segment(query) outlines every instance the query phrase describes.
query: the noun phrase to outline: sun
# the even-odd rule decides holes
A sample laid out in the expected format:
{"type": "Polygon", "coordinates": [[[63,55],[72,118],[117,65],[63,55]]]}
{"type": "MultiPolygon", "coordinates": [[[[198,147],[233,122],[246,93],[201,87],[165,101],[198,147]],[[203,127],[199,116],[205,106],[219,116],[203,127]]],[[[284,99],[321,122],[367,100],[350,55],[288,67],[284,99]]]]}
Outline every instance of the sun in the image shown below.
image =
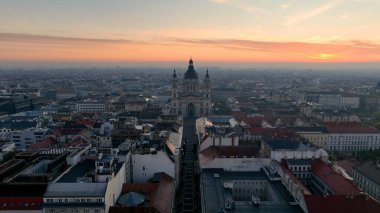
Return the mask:
{"type": "Polygon", "coordinates": [[[310,58],[324,60],[329,60],[335,58],[336,58],[336,54],[326,53],[321,53],[317,55],[309,56],[310,58]]]}

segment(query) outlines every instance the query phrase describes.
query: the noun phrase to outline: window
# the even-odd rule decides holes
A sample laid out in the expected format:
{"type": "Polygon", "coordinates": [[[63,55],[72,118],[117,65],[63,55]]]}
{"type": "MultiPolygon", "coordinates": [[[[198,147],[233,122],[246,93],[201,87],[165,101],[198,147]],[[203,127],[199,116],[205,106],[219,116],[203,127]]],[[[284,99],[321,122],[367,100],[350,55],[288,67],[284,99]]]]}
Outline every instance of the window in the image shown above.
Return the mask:
{"type": "Polygon", "coordinates": [[[72,209],[72,213],[78,213],[78,209],[72,209]]]}

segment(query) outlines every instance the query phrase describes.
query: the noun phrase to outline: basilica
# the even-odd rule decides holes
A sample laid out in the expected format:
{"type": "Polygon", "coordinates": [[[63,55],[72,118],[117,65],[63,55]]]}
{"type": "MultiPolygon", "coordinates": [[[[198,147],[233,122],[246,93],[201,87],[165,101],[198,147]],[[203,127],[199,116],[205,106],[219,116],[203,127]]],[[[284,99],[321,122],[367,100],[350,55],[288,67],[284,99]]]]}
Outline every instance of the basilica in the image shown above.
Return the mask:
{"type": "Polygon", "coordinates": [[[201,117],[210,115],[211,111],[210,80],[209,74],[207,69],[203,82],[203,85],[200,85],[198,74],[194,68],[193,61],[194,60],[190,59],[188,68],[184,75],[182,83],[182,89],[180,89],[179,84],[179,80],[177,77],[176,71],[174,70],[172,81],[171,107],[171,113],[180,115],[189,116],[201,117]]]}

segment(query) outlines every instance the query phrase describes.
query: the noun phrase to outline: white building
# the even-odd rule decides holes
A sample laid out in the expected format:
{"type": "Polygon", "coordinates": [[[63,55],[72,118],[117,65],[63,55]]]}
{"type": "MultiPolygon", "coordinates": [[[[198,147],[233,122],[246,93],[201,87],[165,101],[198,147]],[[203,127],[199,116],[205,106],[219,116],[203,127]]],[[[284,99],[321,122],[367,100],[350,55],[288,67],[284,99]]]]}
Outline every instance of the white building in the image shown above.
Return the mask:
{"type": "Polygon", "coordinates": [[[180,150],[182,143],[182,127],[176,132],[170,132],[165,142],[167,149],[163,150],[153,150],[148,154],[143,153],[139,154],[135,153],[132,156],[133,182],[138,183],[142,183],[147,182],[148,179],[152,178],[155,173],[164,172],[178,181],[180,166],[179,160],[180,150]]]}
{"type": "Polygon", "coordinates": [[[20,130],[11,132],[10,142],[15,143],[16,149],[20,150],[24,150],[28,148],[33,144],[40,142],[46,135],[46,131],[47,133],[48,129],[27,129],[23,130],[20,130]]]}
{"type": "Polygon", "coordinates": [[[371,196],[378,201],[380,201],[380,166],[379,162],[374,162],[372,163],[368,162],[364,162],[354,167],[352,171],[353,180],[356,185],[371,196]]]}
{"type": "Polygon", "coordinates": [[[263,140],[261,144],[261,148],[266,155],[271,159],[279,162],[283,159],[304,159],[319,158],[325,161],[329,160],[327,152],[323,149],[307,144],[303,142],[288,140],[263,140]]]}
{"type": "Polygon", "coordinates": [[[74,165],[75,169],[72,167],[67,171],[53,183],[49,183],[49,184],[43,198],[44,205],[42,211],[44,213],[108,213],[109,207],[115,205],[118,197],[120,196],[123,184],[126,180],[126,168],[125,163],[120,163],[111,170],[107,169],[112,165],[107,165],[107,163],[113,163],[113,157],[106,157],[103,159],[97,159],[96,171],[87,171],[91,174],[95,174],[95,179],[79,176],[78,170],[85,169],[80,165],[74,165]],[[100,163],[104,163],[101,166],[100,163]]]}
{"type": "Polygon", "coordinates": [[[357,109],[358,107],[359,109],[360,99],[359,97],[349,96],[342,96],[341,99],[341,106],[349,108],[357,109]]]}
{"type": "Polygon", "coordinates": [[[321,94],[319,97],[319,103],[321,106],[334,107],[339,108],[341,105],[341,96],[336,94],[321,94]]]}
{"type": "Polygon", "coordinates": [[[352,124],[350,125],[331,125],[327,126],[328,135],[327,142],[328,146],[328,150],[333,152],[340,153],[355,153],[359,151],[365,151],[379,149],[380,147],[380,131],[373,128],[357,125],[352,124]]]}
{"type": "Polygon", "coordinates": [[[94,102],[79,102],[81,103],[76,103],[76,109],[78,112],[89,113],[100,113],[105,112],[106,106],[104,103],[94,102]]]}
{"type": "Polygon", "coordinates": [[[321,94],[319,97],[319,104],[322,106],[324,106],[336,108],[352,108],[354,109],[359,108],[359,97],[353,96],[342,95],[336,94],[321,94]]]}
{"type": "Polygon", "coordinates": [[[0,140],[5,141],[9,141],[10,139],[11,133],[11,129],[5,128],[1,128],[0,131],[0,140]]]}

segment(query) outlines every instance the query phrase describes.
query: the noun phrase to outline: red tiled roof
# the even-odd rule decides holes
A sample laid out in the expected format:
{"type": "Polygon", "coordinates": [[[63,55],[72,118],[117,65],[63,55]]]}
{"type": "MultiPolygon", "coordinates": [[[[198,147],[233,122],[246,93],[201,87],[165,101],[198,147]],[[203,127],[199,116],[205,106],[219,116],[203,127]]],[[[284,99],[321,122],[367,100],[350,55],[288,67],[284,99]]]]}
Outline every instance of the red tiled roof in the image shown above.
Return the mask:
{"type": "Polygon", "coordinates": [[[216,158],[222,158],[223,156],[228,157],[232,156],[241,158],[246,157],[250,158],[255,156],[259,154],[258,153],[259,147],[251,146],[211,146],[199,153],[199,157],[200,165],[204,165],[216,158]]]}
{"type": "Polygon", "coordinates": [[[123,184],[122,189],[122,194],[125,194],[129,192],[142,192],[145,194],[150,194],[156,190],[158,186],[158,184],[156,183],[125,183],[127,184],[123,184]]]}
{"type": "Polygon", "coordinates": [[[95,120],[87,118],[83,118],[85,119],[76,119],[75,122],[76,125],[80,125],[82,124],[88,126],[93,126],[96,122],[95,120]]]}
{"type": "Polygon", "coordinates": [[[174,200],[174,183],[173,178],[162,172],[160,180],[159,185],[155,194],[155,198],[153,202],[153,206],[161,213],[170,213],[172,209],[172,205],[174,200]]]}
{"type": "Polygon", "coordinates": [[[344,123],[325,123],[326,128],[329,133],[380,133],[380,131],[374,128],[361,125],[359,124],[361,123],[353,122],[346,122],[344,123]]]}
{"type": "Polygon", "coordinates": [[[304,196],[307,207],[309,213],[321,213],[319,212],[328,213],[336,213],[340,212],[349,213],[378,213],[380,209],[380,203],[376,202],[371,198],[365,196],[367,195],[355,195],[351,196],[343,195],[329,195],[325,196],[313,195],[306,195],[304,196]]]}
{"type": "Polygon", "coordinates": [[[248,117],[247,116],[244,112],[238,111],[234,112],[231,112],[231,116],[232,116],[234,117],[236,121],[241,122],[244,118],[248,117]]]}
{"type": "Polygon", "coordinates": [[[86,142],[80,139],[77,139],[77,140],[64,144],[63,148],[64,146],[64,148],[75,147],[79,146],[86,143],[86,142]]]}
{"type": "Polygon", "coordinates": [[[146,212],[163,213],[167,213],[171,212],[174,199],[174,183],[173,178],[164,173],[161,173],[160,180],[158,183],[152,183],[130,184],[128,183],[123,185],[122,190],[122,194],[125,194],[129,192],[137,192],[145,195],[149,201],[145,206],[137,207],[111,207],[109,213],[128,212],[140,212],[144,213],[146,212]]]}
{"type": "Polygon", "coordinates": [[[41,205],[43,202],[43,198],[41,197],[0,197],[0,211],[9,210],[19,210],[17,211],[26,210],[39,210],[41,209],[41,205]]]}
{"type": "Polygon", "coordinates": [[[33,149],[38,149],[49,148],[59,143],[54,139],[50,137],[48,137],[42,140],[42,141],[31,145],[30,148],[30,149],[35,150],[33,149]]]}
{"type": "Polygon", "coordinates": [[[264,134],[265,130],[264,128],[260,127],[252,127],[254,128],[249,128],[248,131],[250,134],[260,134],[258,135],[264,134]]]}
{"type": "Polygon", "coordinates": [[[261,126],[261,123],[265,120],[267,120],[262,116],[257,116],[255,117],[247,117],[242,119],[242,121],[243,121],[249,125],[249,126],[254,127],[261,126]]]}
{"type": "Polygon", "coordinates": [[[344,195],[349,194],[359,194],[360,190],[353,185],[353,183],[345,178],[340,174],[334,170],[331,166],[324,162],[320,160],[316,160],[312,162],[312,169],[311,167],[312,172],[334,191],[336,194],[340,194],[344,195]]]}

